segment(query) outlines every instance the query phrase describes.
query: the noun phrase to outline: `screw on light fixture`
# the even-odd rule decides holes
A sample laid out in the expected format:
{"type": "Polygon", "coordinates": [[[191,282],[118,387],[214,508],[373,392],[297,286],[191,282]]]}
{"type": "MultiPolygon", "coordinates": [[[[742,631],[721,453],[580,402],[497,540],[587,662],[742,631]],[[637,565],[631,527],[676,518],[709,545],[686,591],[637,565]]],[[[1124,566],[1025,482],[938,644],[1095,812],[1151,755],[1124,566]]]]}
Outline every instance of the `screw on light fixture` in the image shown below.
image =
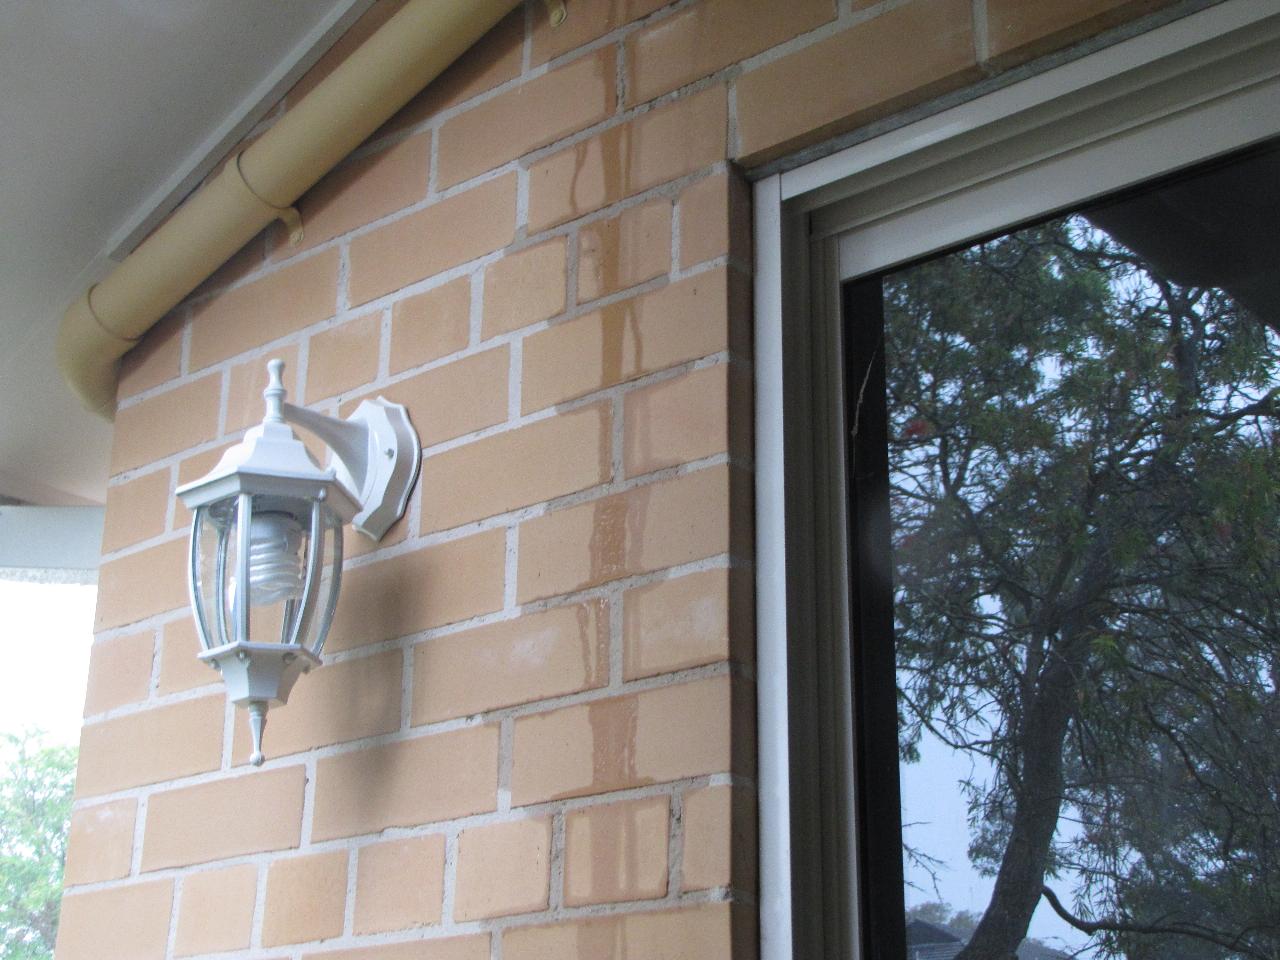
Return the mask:
{"type": "Polygon", "coordinates": [[[267,411],[261,424],[250,429],[241,442],[228,450],[209,474],[178,489],[177,494],[193,512],[188,574],[194,616],[203,651],[199,657],[221,672],[231,701],[247,708],[253,745],[251,763],[260,766],[267,711],[272,704],[284,705],[297,678],[318,664],[336,605],[341,580],[343,525],[348,522],[375,541],[403,514],[420,467],[420,443],[403,406],[381,399],[362,402],[348,420],[339,420],[286,403],[281,359],[268,362],[269,382],[263,394],[267,411]],[[291,428],[291,423],[311,432],[331,448],[331,465],[321,469],[291,428]]]}

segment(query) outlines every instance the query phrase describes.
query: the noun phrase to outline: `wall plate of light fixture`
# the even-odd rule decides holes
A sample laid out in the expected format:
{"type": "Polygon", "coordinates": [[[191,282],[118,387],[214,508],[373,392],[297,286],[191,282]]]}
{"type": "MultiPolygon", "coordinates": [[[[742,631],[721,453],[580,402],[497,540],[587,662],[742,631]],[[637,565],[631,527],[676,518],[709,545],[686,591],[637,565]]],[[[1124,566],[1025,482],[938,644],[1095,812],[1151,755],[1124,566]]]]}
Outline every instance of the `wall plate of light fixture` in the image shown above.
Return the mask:
{"type": "Polygon", "coordinates": [[[343,551],[343,526],[348,523],[376,542],[404,512],[420,470],[421,444],[404,407],[381,398],[363,401],[346,421],[286,403],[281,359],[268,362],[269,382],[264,392],[266,415],[207,474],[175,491],[193,513],[188,569],[192,609],[202,650],[198,657],[221,672],[231,701],[248,709],[253,746],[251,763],[263,763],[262,740],[268,708],[285,703],[298,677],[318,665],[339,596],[343,551]],[[328,467],[320,467],[290,425],[301,427],[325,443],[332,454],[328,467]]]}

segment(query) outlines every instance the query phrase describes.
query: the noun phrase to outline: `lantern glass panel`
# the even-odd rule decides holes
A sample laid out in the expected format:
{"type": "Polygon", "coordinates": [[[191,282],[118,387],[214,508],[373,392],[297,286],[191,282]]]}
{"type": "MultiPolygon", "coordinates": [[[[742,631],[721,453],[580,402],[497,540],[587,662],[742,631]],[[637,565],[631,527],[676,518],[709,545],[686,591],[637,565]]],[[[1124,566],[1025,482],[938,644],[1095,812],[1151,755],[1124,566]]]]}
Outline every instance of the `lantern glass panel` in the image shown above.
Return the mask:
{"type": "Polygon", "coordinates": [[[235,555],[237,501],[233,498],[198,507],[193,518],[192,539],[192,592],[198,629],[202,643],[206,650],[232,642],[230,577],[235,555]]]}
{"type": "Polygon", "coordinates": [[[316,585],[316,598],[309,617],[300,636],[300,641],[309,649],[318,655],[322,649],[331,623],[340,585],[341,571],[343,556],[343,528],[341,519],[322,508],[320,521],[323,537],[319,552],[319,574],[316,585]]]}

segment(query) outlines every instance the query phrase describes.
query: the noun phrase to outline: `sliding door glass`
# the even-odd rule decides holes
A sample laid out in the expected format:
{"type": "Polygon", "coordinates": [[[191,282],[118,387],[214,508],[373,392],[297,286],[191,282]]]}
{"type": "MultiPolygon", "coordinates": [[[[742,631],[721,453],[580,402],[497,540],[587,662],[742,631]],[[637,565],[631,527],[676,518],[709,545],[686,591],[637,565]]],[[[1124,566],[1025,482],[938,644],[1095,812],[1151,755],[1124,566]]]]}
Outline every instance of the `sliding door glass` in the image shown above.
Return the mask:
{"type": "Polygon", "coordinates": [[[847,425],[853,548],[853,657],[864,893],[863,930],[915,960],[999,960],[1072,956],[1202,960],[1280,957],[1280,308],[1280,152],[1272,147],[881,276],[850,282],[845,291],[847,425]]]}

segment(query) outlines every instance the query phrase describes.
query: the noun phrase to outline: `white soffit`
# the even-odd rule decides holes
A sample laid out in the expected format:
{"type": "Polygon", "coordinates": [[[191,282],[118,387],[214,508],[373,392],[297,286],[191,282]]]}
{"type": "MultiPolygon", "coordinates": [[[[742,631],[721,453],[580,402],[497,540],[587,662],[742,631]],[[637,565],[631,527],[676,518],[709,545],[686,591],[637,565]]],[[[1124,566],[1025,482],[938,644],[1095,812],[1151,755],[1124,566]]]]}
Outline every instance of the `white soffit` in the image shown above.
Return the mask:
{"type": "Polygon", "coordinates": [[[49,505],[103,501],[112,426],[84,412],[55,370],[52,347],[60,318],[68,303],[103,275],[198,182],[216,160],[261,118],[295,79],[373,2],[367,0],[120,0],[13,0],[0,6],[0,322],[0,495],[49,505]]]}

